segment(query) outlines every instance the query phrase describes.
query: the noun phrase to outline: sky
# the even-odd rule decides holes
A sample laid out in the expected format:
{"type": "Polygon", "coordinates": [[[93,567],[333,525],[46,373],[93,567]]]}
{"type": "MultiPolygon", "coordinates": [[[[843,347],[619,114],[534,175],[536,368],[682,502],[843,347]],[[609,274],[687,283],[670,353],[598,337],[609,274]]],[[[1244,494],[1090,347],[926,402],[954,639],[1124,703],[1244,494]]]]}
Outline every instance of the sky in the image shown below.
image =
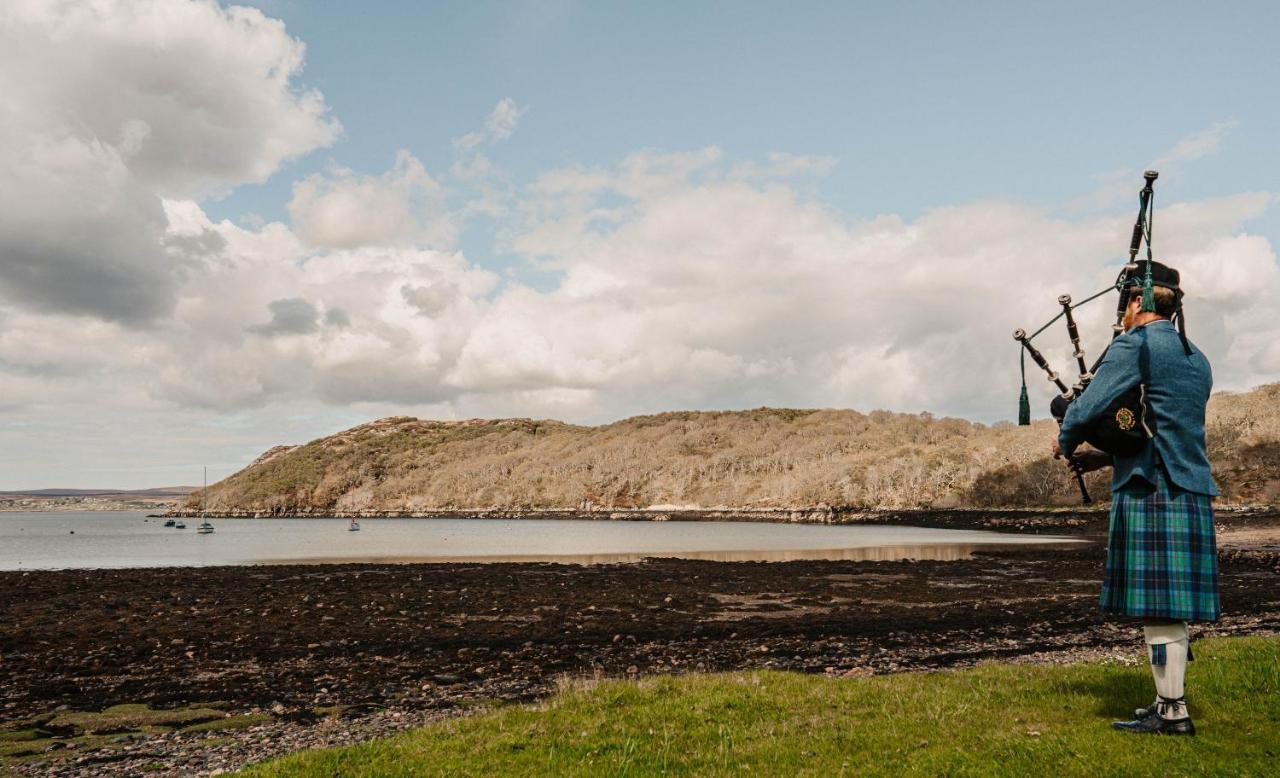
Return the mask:
{"type": "MultiPolygon", "coordinates": [[[[1217,390],[1240,391],[1280,379],[1280,268],[1277,264],[1280,104],[1268,97],[1280,72],[1280,7],[1270,3],[827,3],[683,2],[331,3],[273,0],[240,6],[208,0],[9,0],[0,9],[0,487],[146,488],[227,476],[276,443],[301,443],[382,416],[555,418],[589,425],[664,410],[783,406],[926,411],[991,423],[1015,419],[1019,379],[1014,327],[1034,328],[1054,314],[1059,293],[1081,298],[1109,285],[1123,259],[1144,168],[1156,168],[1155,254],[1183,271],[1190,335],[1213,362],[1217,390]]],[[[1113,307],[1109,299],[1078,310],[1088,354],[1106,344],[1113,307]]],[[[1051,329],[1038,342],[1064,372],[1069,368],[1066,336],[1051,329]]],[[[1033,408],[1045,417],[1052,386],[1030,373],[1033,408]]]]}

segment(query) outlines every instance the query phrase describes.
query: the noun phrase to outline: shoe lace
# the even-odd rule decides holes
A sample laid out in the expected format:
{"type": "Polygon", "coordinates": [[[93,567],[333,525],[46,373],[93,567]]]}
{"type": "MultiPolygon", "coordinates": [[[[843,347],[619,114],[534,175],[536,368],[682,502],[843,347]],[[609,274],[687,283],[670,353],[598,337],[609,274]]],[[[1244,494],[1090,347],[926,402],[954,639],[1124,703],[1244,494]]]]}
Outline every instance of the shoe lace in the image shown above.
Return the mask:
{"type": "Polygon", "coordinates": [[[1174,698],[1168,698],[1163,696],[1157,695],[1157,711],[1160,716],[1165,717],[1170,713],[1177,710],[1179,706],[1185,704],[1185,696],[1174,698]]]}

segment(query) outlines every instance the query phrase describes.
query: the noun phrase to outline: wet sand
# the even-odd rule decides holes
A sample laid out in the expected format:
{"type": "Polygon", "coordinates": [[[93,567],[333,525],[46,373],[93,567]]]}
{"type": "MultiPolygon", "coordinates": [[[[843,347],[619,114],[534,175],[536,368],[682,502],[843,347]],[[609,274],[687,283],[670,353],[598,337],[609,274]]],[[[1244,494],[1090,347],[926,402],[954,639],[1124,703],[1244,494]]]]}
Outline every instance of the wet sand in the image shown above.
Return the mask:
{"type": "MultiPolygon", "coordinates": [[[[9,727],[62,705],[85,711],[128,702],[166,707],[222,700],[230,712],[267,712],[271,724],[206,743],[206,735],[168,736],[128,745],[144,758],[119,749],[65,757],[23,770],[86,774],[131,772],[148,763],[162,774],[192,774],[314,744],[356,741],[455,710],[469,700],[529,700],[553,690],[561,675],[626,675],[774,667],[836,676],[963,666],[982,660],[1055,661],[1109,653],[1138,659],[1138,631],[1131,623],[1103,621],[1096,606],[1104,552],[1097,517],[1076,526],[1078,536],[1095,541],[1072,549],[1017,548],[978,552],[967,560],[734,562],[667,560],[589,566],[540,563],[362,564],[0,572],[0,726],[9,727]],[[316,708],[350,705],[347,718],[317,722],[316,708]]],[[[1280,514],[1227,517],[1221,561],[1224,619],[1196,634],[1280,632],[1280,514]]],[[[1061,521],[1044,524],[1062,533],[1061,521]]]]}
{"type": "MultiPolygon", "coordinates": [[[[837,549],[734,550],[651,552],[584,554],[476,556],[394,556],[370,558],[311,558],[299,560],[263,560],[258,564],[269,565],[292,564],[317,564],[340,565],[344,564],[541,563],[584,565],[635,563],[663,558],[725,562],[833,561],[837,560],[860,561],[934,560],[953,561],[972,558],[976,553],[1000,551],[1012,544],[933,543],[922,544],[874,546],[837,549]]],[[[1071,548],[1087,541],[1071,539],[1052,542],[1019,544],[1017,548],[1054,549],[1071,548]]]]}

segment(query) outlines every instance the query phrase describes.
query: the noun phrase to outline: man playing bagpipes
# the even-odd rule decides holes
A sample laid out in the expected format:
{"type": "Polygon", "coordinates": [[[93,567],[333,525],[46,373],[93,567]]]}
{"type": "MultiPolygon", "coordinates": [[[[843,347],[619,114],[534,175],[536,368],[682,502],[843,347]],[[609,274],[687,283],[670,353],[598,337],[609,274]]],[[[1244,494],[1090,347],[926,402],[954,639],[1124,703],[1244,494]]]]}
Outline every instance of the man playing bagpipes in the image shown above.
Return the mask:
{"type": "Polygon", "coordinates": [[[1103,612],[1141,619],[1156,690],[1156,702],[1135,712],[1134,721],[1112,723],[1115,729],[1132,733],[1195,735],[1184,696],[1185,668],[1191,657],[1187,622],[1216,621],[1220,614],[1217,554],[1211,498],[1218,493],[1210,474],[1204,430],[1205,411],[1212,384],[1211,368],[1205,356],[1186,338],[1179,272],[1151,259],[1149,210],[1154,171],[1148,172],[1129,260],[1115,286],[1121,293],[1115,336],[1098,365],[1086,372],[1068,297],[1060,298],[1081,367],[1081,381],[1072,389],[1065,388],[1021,330],[1014,335],[1064,392],[1050,407],[1062,425],[1052,453],[1066,457],[1087,499],[1080,473],[1112,466],[1110,523],[1107,556],[1100,601],[1103,612]],[[1140,235],[1148,240],[1147,260],[1134,262],[1140,235]],[[1086,440],[1102,450],[1079,448],[1086,440]]]}
{"type": "Polygon", "coordinates": [[[1195,734],[1184,700],[1185,667],[1190,655],[1187,621],[1215,621],[1220,615],[1217,557],[1211,498],[1217,494],[1207,459],[1204,428],[1205,410],[1212,383],[1210,366],[1203,354],[1177,332],[1170,319],[1181,309],[1178,271],[1153,262],[1154,311],[1143,311],[1141,281],[1126,284],[1125,333],[1114,339],[1088,388],[1068,406],[1054,449],[1055,455],[1072,455],[1107,408],[1125,392],[1139,386],[1145,394],[1147,413],[1154,416],[1154,436],[1136,456],[1111,456],[1095,451],[1082,459],[1083,468],[1113,467],[1109,540],[1101,597],[1103,612],[1142,618],[1158,699],[1131,722],[1115,722],[1114,728],[1134,733],[1195,734]]]}

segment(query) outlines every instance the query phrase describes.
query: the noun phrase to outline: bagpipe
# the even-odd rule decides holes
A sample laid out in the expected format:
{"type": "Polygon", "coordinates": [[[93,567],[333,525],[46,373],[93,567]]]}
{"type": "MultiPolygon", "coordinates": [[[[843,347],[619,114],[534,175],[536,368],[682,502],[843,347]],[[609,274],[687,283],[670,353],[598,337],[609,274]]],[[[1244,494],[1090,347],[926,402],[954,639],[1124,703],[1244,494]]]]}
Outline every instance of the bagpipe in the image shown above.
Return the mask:
{"type": "MultiPolygon", "coordinates": [[[[1059,392],[1050,405],[1051,414],[1061,427],[1069,405],[1085,391],[1106,356],[1106,349],[1091,366],[1087,366],[1074,313],[1075,309],[1113,291],[1120,292],[1112,334],[1112,340],[1124,332],[1124,317],[1134,291],[1141,288],[1143,312],[1156,312],[1154,285],[1173,289],[1176,320],[1185,351],[1191,353],[1186,340],[1178,273],[1154,261],[1151,246],[1154,182],[1158,177],[1157,171],[1145,171],[1145,184],[1139,195],[1139,206],[1129,246],[1129,258],[1112,285],[1074,304],[1069,294],[1058,296],[1061,312],[1029,335],[1022,329],[1014,330],[1013,337],[1019,343],[1022,383],[1019,404],[1019,425],[1030,425],[1030,406],[1026,383],[1026,355],[1045,372],[1059,392]],[[1079,376],[1069,387],[1031,341],[1060,319],[1064,318],[1079,376]],[[1145,273],[1137,256],[1145,241],[1146,246],[1145,273]]],[[[1154,437],[1155,421],[1147,408],[1145,388],[1147,370],[1144,365],[1141,383],[1112,402],[1085,436],[1085,441],[1108,454],[1132,457],[1154,437]]],[[[1067,458],[1085,504],[1093,503],[1083,479],[1083,469],[1073,454],[1067,458]]],[[[1146,362],[1145,340],[1140,365],[1146,362]]]]}

